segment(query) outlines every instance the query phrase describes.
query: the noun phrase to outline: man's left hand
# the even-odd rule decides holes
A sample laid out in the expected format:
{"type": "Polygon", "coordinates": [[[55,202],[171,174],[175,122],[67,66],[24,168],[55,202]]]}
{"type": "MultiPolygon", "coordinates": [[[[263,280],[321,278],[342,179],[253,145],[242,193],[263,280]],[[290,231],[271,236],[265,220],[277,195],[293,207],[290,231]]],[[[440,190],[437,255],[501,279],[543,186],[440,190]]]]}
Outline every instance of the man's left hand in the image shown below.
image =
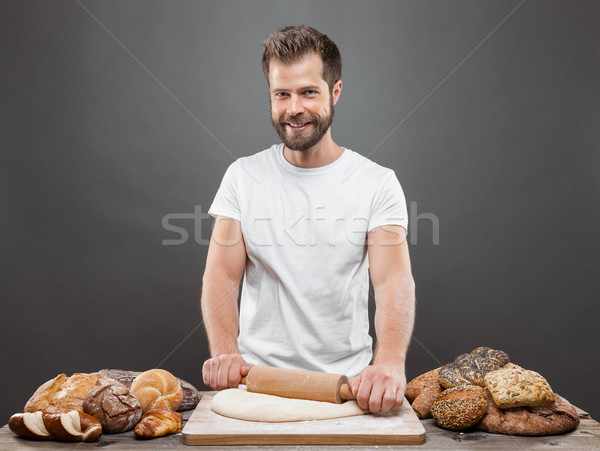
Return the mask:
{"type": "Polygon", "coordinates": [[[360,375],[349,380],[349,386],[353,394],[355,394],[358,404],[363,409],[368,409],[371,413],[386,412],[399,409],[403,402],[406,385],[405,366],[401,364],[387,364],[377,363],[364,368],[360,375]]]}

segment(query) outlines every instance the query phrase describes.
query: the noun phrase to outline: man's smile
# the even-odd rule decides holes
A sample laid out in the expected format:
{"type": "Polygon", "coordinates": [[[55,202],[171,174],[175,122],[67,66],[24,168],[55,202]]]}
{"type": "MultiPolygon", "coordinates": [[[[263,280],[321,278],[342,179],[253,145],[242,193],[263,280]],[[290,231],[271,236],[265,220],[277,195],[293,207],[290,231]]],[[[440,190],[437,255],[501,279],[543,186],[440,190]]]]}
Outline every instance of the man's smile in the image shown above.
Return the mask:
{"type": "Polygon", "coordinates": [[[306,130],[311,124],[311,122],[307,122],[305,123],[297,123],[299,124],[291,123],[286,123],[287,126],[294,132],[300,132],[306,130]]]}

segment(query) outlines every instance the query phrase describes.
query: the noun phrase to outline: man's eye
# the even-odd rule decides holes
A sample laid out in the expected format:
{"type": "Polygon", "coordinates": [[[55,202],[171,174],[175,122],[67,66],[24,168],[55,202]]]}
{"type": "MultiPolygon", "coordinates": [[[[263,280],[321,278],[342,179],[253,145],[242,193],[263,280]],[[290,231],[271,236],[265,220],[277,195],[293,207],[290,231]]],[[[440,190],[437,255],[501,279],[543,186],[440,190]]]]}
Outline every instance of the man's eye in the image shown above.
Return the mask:
{"type": "Polygon", "coordinates": [[[275,96],[278,97],[283,97],[287,96],[287,93],[279,92],[281,93],[276,93],[275,96]]]}
{"type": "Polygon", "coordinates": [[[308,95],[316,95],[317,93],[317,91],[313,90],[307,90],[304,92],[308,95]]]}

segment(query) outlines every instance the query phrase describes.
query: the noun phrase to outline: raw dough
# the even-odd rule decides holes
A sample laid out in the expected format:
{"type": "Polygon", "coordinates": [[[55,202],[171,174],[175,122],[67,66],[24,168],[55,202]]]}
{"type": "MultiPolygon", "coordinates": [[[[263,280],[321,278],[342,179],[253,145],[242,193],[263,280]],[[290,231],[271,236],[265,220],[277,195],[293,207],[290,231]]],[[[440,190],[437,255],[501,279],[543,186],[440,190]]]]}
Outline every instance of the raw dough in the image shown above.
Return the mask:
{"type": "Polygon", "coordinates": [[[251,421],[276,422],[282,422],[329,419],[366,414],[354,400],[338,404],[316,401],[285,398],[271,395],[250,392],[240,389],[227,389],[216,394],[212,401],[212,410],[221,415],[233,418],[251,421]]]}

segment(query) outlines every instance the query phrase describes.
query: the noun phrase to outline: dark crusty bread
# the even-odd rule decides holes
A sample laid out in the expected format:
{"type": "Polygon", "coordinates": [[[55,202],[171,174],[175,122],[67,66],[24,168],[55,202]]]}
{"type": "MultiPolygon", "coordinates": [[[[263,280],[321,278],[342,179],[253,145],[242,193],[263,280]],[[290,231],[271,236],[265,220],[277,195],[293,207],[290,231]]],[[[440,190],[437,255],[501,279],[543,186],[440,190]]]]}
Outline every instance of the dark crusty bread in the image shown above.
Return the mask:
{"type": "Polygon", "coordinates": [[[554,403],[549,407],[519,407],[507,409],[499,409],[494,402],[491,394],[487,391],[487,411],[485,415],[477,425],[478,429],[488,432],[514,435],[535,436],[560,434],[575,429],[579,423],[579,417],[574,407],[565,399],[556,394],[554,403]]]}
{"type": "Polygon", "coordinates": [[[117,384],[103,386],[97,387],[88,393],[83,403],[84,412],[91,415],[100,421],[104,433],[118,433],[130,430],[138,423],[142,415],[142,408],[139,401],[124,385],[117,384]]]}
{"type": "MultiPolygon", "coordinates": [[[[179,378],[177,378],[182,388],[183,395],[182,402],[178,410],[179,411],[194,409],[199,402],[201,397],[199,392],[193,385],[186,381],[179,378]]],[[[116,380],[123,384],[130,389],[133,381],[141,372],[123,370],[119,369],[101,369],[99,373],[116,380]]]]}
{"type": "Polygon", "coordinates": [[[436,368],[413,379],[407,384],[405,394],[413,409],[420,419],[430,418],[430,410],[432,405],[437,396],[444,390],[438,380],[440,368],[436,368]]]}
{"type": "Polygon", "coordinates": [[[446,429],[457,431],[468,428],[478,423],[487,410],[486,390],[478,386],[470,385],[451,388],[441,393],[434,402],[431,408],[431,413],[437,425],[446,429]]]}
{"type": "Polygon", "coordinates": [[[465,385],[475,385],[485,387],[484,377],[487,372],[503,368],[509,361],[508,355],[502,351],[496,350],[486,347],[479,347],[467,354],[462,354],[457,357],[454,362],[441,367],[439,375],[439,382],[445,388],[450,388],[465,385]]]}

